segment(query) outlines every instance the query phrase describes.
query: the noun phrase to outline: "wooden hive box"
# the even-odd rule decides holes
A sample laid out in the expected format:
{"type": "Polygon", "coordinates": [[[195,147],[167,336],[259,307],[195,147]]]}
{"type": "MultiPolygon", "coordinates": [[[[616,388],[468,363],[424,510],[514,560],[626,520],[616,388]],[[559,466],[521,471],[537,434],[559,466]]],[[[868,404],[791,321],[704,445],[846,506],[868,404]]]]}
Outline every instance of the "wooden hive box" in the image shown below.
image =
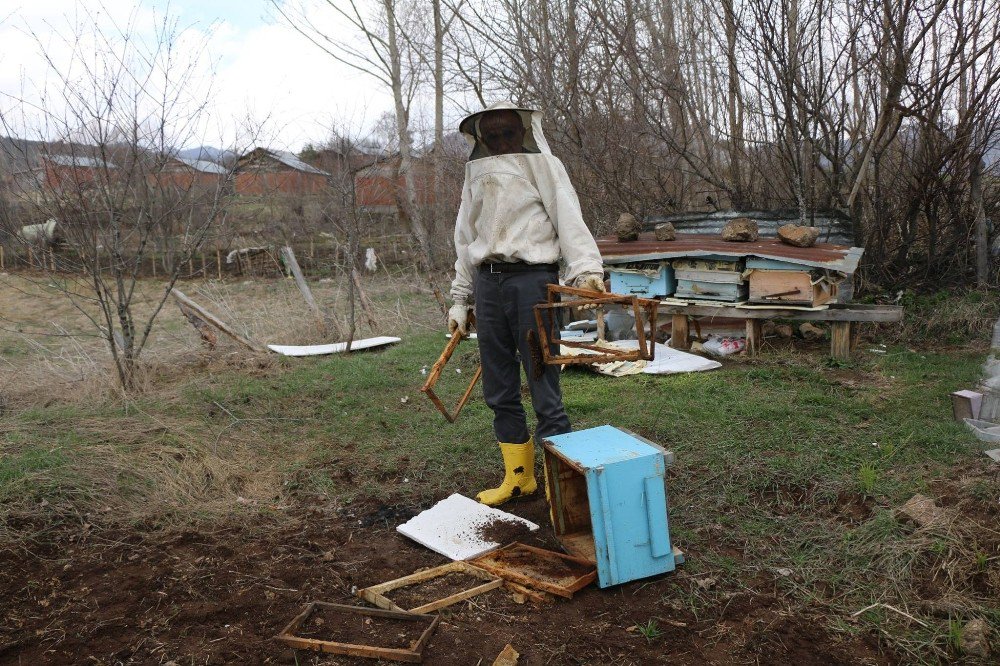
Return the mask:
{"type": "Polygon", "coordinates": [[[607,425],[547,438],[544,443],[544,461],[551,516],[556,535],[567,552],[596,564],[599,587],[605,587],[671,571],[684,559],[682,553],[672,546],[669,533],[665,484],[666,468],[673,461],[673,454],[629,431],[607,425]]]}
{"type": "Polygon", "coordinates": [[[679,298],[733,302],[744,301],[747,297],[747,286],[742,273],[743,264],[741,260],[729,259],[686,258],[673,261],[674,271],[677,282],[675,296],[679,298]]]}
{"type": "Polygon", "coordinates": [[[773,303],[803,305],[815,307],[837,300],[838,292],[837,284],[827,276],[813,272],[801,270],[797,271],[789,270],[752,269],[748,271],[749,293],[749,300],[753,303],[768,304],[773,303]]]}
{"type": "Polygon", "coordinates": [[[609,266],[607,269],[610,275],[611,292],[616,294],[633,295],[645,298],[663,297],[672,295],[676,288],[676,281],[673,268],[668,262],[656,262],[652,263],[627,264],[618,266],[609,266]]]}

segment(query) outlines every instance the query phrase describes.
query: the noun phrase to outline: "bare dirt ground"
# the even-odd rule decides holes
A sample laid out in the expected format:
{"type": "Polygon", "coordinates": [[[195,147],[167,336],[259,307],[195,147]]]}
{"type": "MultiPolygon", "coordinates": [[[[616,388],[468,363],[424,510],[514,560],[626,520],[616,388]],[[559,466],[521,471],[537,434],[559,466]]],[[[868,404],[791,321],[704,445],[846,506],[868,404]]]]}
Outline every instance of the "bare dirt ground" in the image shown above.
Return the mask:
{"type": "MultiPolygon", "coordinates": [[[[441,557],[398,535],[391,526],[418,508],[380,505],[372,500],[346,514],[316,506],[270,524],[170,533],[152,539],[86,525],[81,529],[52,535],[50,541],[0,553],[0,596],[6,600],[0,632],[0,664],[163,664],[374,663],[369,660],[296,653],[271,640],[308,600],[359,604],[350,591],[445,562],[441,557]]],[[[570,600],[558,600],[540,607],[515,603],[510,593],[499,589],[450,608],[425,651],[424,664],[489,664],[508,642],[522,654],[521,664],[792,664],[882,664],[896,661],[870,634],[832,634],[798,605],[794,611],[768,575],[720,592],[726,602],[695,616],[681,601],[699,583],[682,569],[672,574],[607,589],[587,587],[570,600]],[[636,626],[655,617],[656,634],[645,638],[636,626]]],[[[513,513],[547,524],[545,500],[537,497],[514,504],[513,513]]],[[[545,528],[526,542],[545,547],[558,546],[545,528]]]]}
{"type": "MultiPolygon", "coordinates": [[[[107,381],[105,348],[63,300],[47,300],[34,282],[0,284],[0,405],[0,664],[160,664],[375,663],[290,650],[272,639],[310,600],[360,604],[352,591],[444,563],[444,559],[395,533],[394,526],[452,492],[471,494],[498,471],[486,407],[476,398],[447,433],[439,414],[418,394],[422,366],[432,362],[443,344],[442,319],[425,286],[393,276],[370,284],[385,334],[403,334],[408,342],[380,353],[299,362],[246,352],[225,340],[213,353],[200,350],[197,336],[171,303],[154,333],[148,364],[151,379],[140,395],[124,400],[107,381]]],[[[689,560],[674,573],[603,590],[594,586],[540,607],[518,603],[501,589],[449,608],[425,653],[424,664],[488,664],[510,642],[526,664],[851,664],[938,663],[962,658],[950,629],[974,617],[1000,618],[1000,533],[996,532],[1000,470],[965,452],[964,432],[950,420],[947,393],[978,371],[980,350],[950,355],[896,348],[847,367],[825,367],[826,343],[770,342],[767,359],[730,361],[717,373],[613,382],[578,372],[565,377],[567,402],[579,424],[620,423],[676,449],[679,461],[668,483],[672,535],[689,560]],[[894,518],[894,508],[919,489],[958,517],[938,530],[917,529],[894,518]],[[851,614],[882,599],[913,617],[883,610],[851,614]]],[[[292,282],[276,280],[258,283],[193,283],[181,289],[262,342],[321,342],[292,282]]],[[[516,501],[508,509],[543,525],[526,543],[557,549],[542,496],[516,501]]],[[[339,282],[314,282],[314,291],[323,306],[342,313],[344,293],[339,282]]]]}

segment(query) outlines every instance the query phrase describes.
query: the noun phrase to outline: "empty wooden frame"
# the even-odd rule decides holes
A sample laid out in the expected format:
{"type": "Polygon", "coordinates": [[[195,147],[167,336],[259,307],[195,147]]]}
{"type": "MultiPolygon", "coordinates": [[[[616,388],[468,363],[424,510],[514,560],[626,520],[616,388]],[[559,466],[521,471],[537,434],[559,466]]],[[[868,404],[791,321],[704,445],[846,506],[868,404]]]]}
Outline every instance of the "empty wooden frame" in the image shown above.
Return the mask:
{"type": "Polygon", "coordinates": [[[274,638],[296,649],[304,649],[328,653],[412,663],[421,663],[423,650],[440,621],[440,616],[436,615],[432,617],[396,611],[350,606],[316,601],[307,604],[303,611],[297,616],[274,638]],[[419,622],[427,625],[421,636],[407,648],[394,648],[353,644],[302,637],[295,635],[317,608],[327,608],[336,611],[405,622],[419,622]]]}
{"type": "Polygon", "coordinates": [[[498,588],[504,585],[504,580],[481,569],[472,566],[462,561],[457,561],[356,591],[358,596],[383,609],[420,614],[425,614],[498,588]],[[434,600],[411,609],[403,609],[385,595],[390,592],[406,587],[418,585],[454,573],[463,574],[484,581],[478,585],[440,599],[434,600]]]}
{"type": "Polygon", "coordinates": [[[454,422],[471,395],[482,374],[482,366],[478,366],[466,390],[458,402],[453,411],[448,410],[434,391],[434,387],[437,383],[445,366],[464,336],[453,334],[441,355],[432,367],[425,383],[421,389],[449,422],[454,422]]]}
{"type": "Polygon", "coordinates": [[[550,284],[548,288],[548,301],[534,307],[540,349],[544,363],[551,365],[606,363],[621,361],[653,360],[655,352],[654,335],[658,300],[611,294],[573,287],[550,284]],[[593,306],[599,307],[604,305],[618,305],[631,309],[635,317],[638,346],[636,350],[616,350],[593,343],[560,338],[555,323],[555,311],[560,308],[593,306]],[[590,354],[562,355],[551,351],[552,344],[595,352],[590,354]],[[561,302],[556,299],[559,294],[575,296],[575,300],[561,302]],[[647,338],[642,313],[645,313],[650,332],[647,338]]]}

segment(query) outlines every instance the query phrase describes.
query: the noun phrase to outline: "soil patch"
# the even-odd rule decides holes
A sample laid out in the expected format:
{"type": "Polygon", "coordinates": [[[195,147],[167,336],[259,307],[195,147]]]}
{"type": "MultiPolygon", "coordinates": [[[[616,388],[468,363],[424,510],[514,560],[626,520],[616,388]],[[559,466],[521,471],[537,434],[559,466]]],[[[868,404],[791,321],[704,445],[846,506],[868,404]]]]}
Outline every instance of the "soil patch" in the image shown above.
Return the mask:
{"type": "MultiPolygon", "coordinates": [[[[374,661],[293,651],[272,639],[311,600],[358,605],[352,591],[445,563],[443,558],[397,534],[393,527],[361,527],[357,521],[379,503],[355,503],[353,517],[319,504],[191,530],[163,532],[102,525],[37,529],[35,542],[15,548],[0,548],[0,664],[77,664],[93,656],[94,663],[331,664],[366,666],[374,661]]],[[[789,664],[886,664],[898,661],[879,644],[877,629],[850,634],[827,630],[828,616],[773,587],[765,589],[748,574],[730,591],[723,582],[713,593],[741,592],[742,597],[723,597],[694,611],[689,601],[693,578],[683,566],[674,573],[601,590],[593,584],[577,592],[571,600],[558,600],[540,607],[515,603],[510,593],[501,588],[449,607],[447,620],[439,625],[424,653],[424,665],[490,664],[508,642],[522,654],[520,666],[599,664],[710,664],[752,663],[789,664]],[[655,617],[662,634],[652,642],[627,629],[655,617]],[[780,626],[781,641],[753,642],[753,635],[780,626]],[[804,644],[812,647],[810,656],[799,651],[804,644]]],[[[529,537],[531,545],[559,550],[548,521],[544,496],[510,504],[510,511],[543,525],[529,537]]]]}
{"type": "Polygon", "coordinates": [[[414,621],[366,615],[328,606],[317,606],[295,633],[298,637],[349,644],[389,648],[409,648],[425,631],[430,621],[414,621]]]}
{"type": "Polygon", "coordinates": [[[479,526],[475,537],[481,541],[491,543],[497,543],[504,545],[519,541],[531,531],[523,522],[500,517],[492,517],[489,521],[479,526]]]}
{"type": "Polygon", "coordinates": [[[409,610],[482,585],[489,581],[461,572],[453,572],[426,581],[389,591],[382,594],[402,609],[409,610]]]}

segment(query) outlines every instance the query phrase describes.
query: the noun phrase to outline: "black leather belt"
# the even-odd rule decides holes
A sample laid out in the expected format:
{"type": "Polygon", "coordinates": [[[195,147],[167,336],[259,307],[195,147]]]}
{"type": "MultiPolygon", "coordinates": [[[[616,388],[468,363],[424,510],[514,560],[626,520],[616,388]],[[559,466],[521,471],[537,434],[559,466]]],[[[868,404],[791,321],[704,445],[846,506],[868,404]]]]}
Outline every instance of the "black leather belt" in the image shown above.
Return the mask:
{"type": "Polygon", "coordinates": [[[513,273],[534,272],[544,271],[545,272],[558,272],[559,268],[558,264],[532,264],[520,262],[501,262],[491,263],[485,262],[479,265],[480,272],[495,274],[513,273]]]}

